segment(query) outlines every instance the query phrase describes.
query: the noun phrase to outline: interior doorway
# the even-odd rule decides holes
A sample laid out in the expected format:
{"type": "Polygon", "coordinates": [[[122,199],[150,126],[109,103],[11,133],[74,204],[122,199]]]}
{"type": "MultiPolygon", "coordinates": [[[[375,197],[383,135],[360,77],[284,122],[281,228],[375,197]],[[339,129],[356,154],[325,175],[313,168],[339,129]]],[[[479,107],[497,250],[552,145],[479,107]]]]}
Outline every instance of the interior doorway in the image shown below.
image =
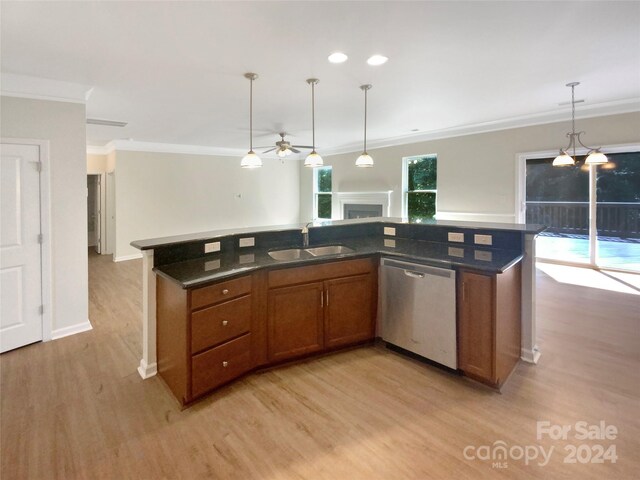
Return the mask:
{"type": "Polygon", "coordinates": [[[105,243],[106,239],[105,232],[105,224],[104,213],[105,209],[104,174],[87,174],[87,229],[88,247],[94,250],[99,254],[105,252],[105,243]]]}

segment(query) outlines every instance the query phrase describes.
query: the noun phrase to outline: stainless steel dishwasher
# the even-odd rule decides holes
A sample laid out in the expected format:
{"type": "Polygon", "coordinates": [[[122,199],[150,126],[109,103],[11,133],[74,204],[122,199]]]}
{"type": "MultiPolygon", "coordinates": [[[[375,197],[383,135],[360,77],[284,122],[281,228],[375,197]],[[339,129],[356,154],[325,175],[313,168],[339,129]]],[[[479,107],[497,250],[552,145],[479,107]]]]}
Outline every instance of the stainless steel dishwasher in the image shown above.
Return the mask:
{"type": "Polygon", "coordinates": [[[457,369],[456,314],[456,287],[454,270],[434,267],[383,258],[381,262],[381,295],[380,335],[385,341],[453,369],[457,369]]]}

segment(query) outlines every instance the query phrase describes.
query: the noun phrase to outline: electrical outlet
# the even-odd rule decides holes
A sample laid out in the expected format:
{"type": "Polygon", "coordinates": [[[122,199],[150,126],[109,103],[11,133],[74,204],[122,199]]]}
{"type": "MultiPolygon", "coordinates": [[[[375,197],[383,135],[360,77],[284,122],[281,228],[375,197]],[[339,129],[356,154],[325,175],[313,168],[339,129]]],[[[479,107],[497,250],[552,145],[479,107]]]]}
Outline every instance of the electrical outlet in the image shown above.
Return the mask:
{"type": "Polygon", "coordinates": [[[255,246],[255,238],[253,237],[248,237],[244,238],[240,238],[239,241],[239,247],[242,248],[247,247],[251,247],[255,246]]]}
{"type": "Polygon", "coordinates": [[[396,234],[396,228],[392,227],[384,227],[384,235],[391,236],[395,236],[396,234]]]}
{"type": "Polygon", "coordinates": [[[476,250],[474,253],[474,257],[476,260],[483,261],[492,261],[492,253],[493,252],[476,250]]]}
{"type": "Polygon", "coordinates": [[[221,247],[221,246],[220,242],[212,242],[208,243],[205,243],[204,248],[204,252],[207,253],[211,253],[220,251],[221,247]]]}
{"type": "Polygon", "coordinates": [[[463,243],[464,241],[464,233],[450,232],[448,232],[448,241],[451,242],[458,242],[463,243]]]}
{"type": "Polygon", "coordinates": [[[492,235],[485,235],[475,234],[474,237],[474,242],[475,244],[486,245],[492,245],[492,235]]]}

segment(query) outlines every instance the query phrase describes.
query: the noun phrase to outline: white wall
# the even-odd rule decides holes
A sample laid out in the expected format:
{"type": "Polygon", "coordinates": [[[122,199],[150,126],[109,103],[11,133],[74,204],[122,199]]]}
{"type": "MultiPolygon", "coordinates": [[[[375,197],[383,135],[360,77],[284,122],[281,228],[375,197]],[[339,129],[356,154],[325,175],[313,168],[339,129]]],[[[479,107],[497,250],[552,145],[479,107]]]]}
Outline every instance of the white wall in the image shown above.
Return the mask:
{"type": "Polygon", "coordinates": [[[231,157],[123,151],[115,151],[116,228],[115,260],[122,260],[138,255],[139,251],[129,245],[131,241],[143,239],[229,228],[297,223],[299,216],[299,162],[264,159],[264,167],[257,169],[241,169],[239,157],[231,157]]]}
{"type": "Polygon", "coordinates": [[[85,106],[81,104],[27,99],[1,96],[0,101],[2,120],[0,131],[2,137],[50,140],[51,186],[52,270],[52,328],[54,337],[88,322],[88,294],[86,164],[85,106]]]}
{"type": "MultiPolygon", "coordinates": [[[[333,191],[354,191],[393,190],[391,210],[391,216],[401,216],[402,188],[402,157],[434,153],[438,155],[438,185],[437,208],[442,217],[468,214],[467,220],[515,222],[516,168],[516,154],[525,152],[555,150],[566,145],[565,133],[570,130],[570,121],[504,130],[370,150],[376,166],[369,169],[356,168],[354,164],[359,152],[324,157],[325,164],[333,166],[333,191]],[[473,214],[487,215],[481,217],[473,214]]],[[[640,142],[640,113],[632,113],[577,120],[577,128],[586,132],[583,139],[587,145],[595,146],[640,142]]],[[[312,173],[303,167],[301,171],[301,222],[312,217],[312,173]]]]}

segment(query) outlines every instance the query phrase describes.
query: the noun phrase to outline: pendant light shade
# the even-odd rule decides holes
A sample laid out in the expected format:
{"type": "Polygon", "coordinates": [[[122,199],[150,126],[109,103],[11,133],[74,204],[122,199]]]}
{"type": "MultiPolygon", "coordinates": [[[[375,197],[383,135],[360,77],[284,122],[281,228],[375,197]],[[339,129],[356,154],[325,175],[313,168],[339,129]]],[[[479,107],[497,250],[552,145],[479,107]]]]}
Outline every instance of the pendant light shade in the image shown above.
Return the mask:
{"type": "Polygon", "coordinates": [[[241,161],[241,168],[255,168],[262,167],[262,161],[258,155],[253,151],[252,139],[252,111],[253,97],[252,93],[253,89],[253,81],[258,78],[258,75],[254,73],[245,73],[244,77],[250,80],[250,148],[249,152],[245,155],[241,161]]]}
{"type": "Polygon", "coordinates": [[[607,157],[597,148],[588,147],[583,144],[580,137],[584,132],[576,132],[575,125],[575,88],[581,82],[571,82],[565,85],[571,88],[572,94],[572,98],[571,102],[572,108],[572,131],[566,135],[569,139],[569,143],[567,147],[560,150],[559,154],[553,161],[552,166],[571,166],[576,164],[576,153],[577,143],[588,151],[587,157],[585,161],[585,165],[597,165],[606,164],[608,161],[607,157]],[[573,155],[568,154],[571,150],[573,155]]]}
{"type": "Polygon", "coordinates": [[[360,86],[360,89],[364,91],[365,102],[364,117],[364,135],[363,152],[357,159],[355,163],[357,167],[361,167],[365,168],[369,167],[373,167],[374,163],[372,158],[367,152],[366,144],[367,134],[367,93],[373,86],[369,84],[360,86]]]}
{"type": "Polygon", "coordinates": [[[305,158],[304,166],[314,168],[312,167],[316,167],[323,166],[323,160],[321,156],[316,152],[315,147],[315,85],[320,81],[315,78],[307,79],[307,83],[311,85],[312,95],[312,150],[309,155],[305,158]]]}

